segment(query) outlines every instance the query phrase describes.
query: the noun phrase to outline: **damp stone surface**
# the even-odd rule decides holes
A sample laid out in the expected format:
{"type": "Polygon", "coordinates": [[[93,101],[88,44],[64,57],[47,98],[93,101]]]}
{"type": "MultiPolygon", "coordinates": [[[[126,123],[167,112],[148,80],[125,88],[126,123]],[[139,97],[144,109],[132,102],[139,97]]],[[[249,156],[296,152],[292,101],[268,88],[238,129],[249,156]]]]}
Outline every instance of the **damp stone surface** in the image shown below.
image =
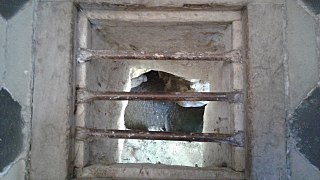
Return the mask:
{"type": "Polygon", "coordinates": [[[23,136],[22,131],[23,123],[21,115],[21,107],[18,102],[15,101],[7,90],[1,88],[0,93],[0,171],[3,172],[4,168],[14,161],[19,154],[21,150],[23,142],[23,136]]]}

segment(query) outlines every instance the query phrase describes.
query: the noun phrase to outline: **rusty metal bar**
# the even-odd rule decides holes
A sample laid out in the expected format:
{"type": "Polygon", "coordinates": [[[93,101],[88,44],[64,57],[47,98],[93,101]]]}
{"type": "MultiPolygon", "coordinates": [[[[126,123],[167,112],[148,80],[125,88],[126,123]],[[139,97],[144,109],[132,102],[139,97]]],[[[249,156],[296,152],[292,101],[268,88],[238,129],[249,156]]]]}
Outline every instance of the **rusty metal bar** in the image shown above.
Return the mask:
{"type": "Polygon", "coordinates": [[[77,95],[77,103],[81,103],[99,100],[144,100],[167,101],[219,101],[236,102],[240,102],[242,99],[242,93],[237,91],[235,92],[156,92],[158,93],[150,92],[92,92],[84,90],[78,90],[77,95]]]}
{"type": "Polygon", "coordinates": [[[242,131],[232,134],[207,133],[195,133],[173,132],[149,131],[145,131],[125,130],[101,129],[85,128],[77,127],[76,139],[81,140],[88,140],[96,138],[104,138],[127,139],[133,139],[156,140],[164,140],[177,141],[200,142],[211,142],[229,144],[236,146],[243,147],[244,143],[244,132],[242,131]]]}
{"type": "Polygon", "coordinates": [[[194,53],[186,52],[174,52],[176,53],[168,52],[159,52],[155,53],[140,51],[122,51],[102,50],[80,49],[79,48],[77,56],[77,63],[87,62],[93,60],[123,60],[175,60],[173,61],[180,60],[184,60],[207,61],[213,61],[236,62],[241,62],[241,55],[240,51],[236,50],[225,53],[201,52],[192,52],[194,53]]]}

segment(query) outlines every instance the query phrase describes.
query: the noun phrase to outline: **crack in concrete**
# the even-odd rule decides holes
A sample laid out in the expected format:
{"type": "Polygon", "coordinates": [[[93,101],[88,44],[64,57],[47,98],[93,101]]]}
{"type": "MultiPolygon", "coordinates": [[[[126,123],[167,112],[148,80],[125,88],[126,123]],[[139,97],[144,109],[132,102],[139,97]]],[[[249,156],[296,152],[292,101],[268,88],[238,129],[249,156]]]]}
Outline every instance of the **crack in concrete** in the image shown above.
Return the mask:
{"type": "Polygon", "coordinates": [[[33,100],[34,94],[34,88],[35,68],[35,62],[36,46],[35,48],[36,42],[36,36],[35,32],[36,28],[37,12],[38,8],[38,0],[32,0],[32,8],[33,12],[32,21],[32,49],[31,58],[32,68],[30,84],[30,106],[31,104],[30,111],[30,124],[29,129],[30,127],[30,133],[29,131],[28,136],[29,148],[27,153],[26,170],[26,178],[27,180],[30,176],[31,162],[32,138],[32,129],[33,109],[33,104],[34,98],[33,100]]]}

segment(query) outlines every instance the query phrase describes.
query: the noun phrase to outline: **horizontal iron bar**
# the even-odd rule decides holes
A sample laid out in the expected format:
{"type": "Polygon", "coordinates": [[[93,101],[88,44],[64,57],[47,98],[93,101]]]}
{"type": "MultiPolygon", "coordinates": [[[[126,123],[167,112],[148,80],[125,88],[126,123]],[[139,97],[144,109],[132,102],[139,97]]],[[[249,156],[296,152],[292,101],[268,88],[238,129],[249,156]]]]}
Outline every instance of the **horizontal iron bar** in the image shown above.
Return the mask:
{"type": "Polygon", "coordinates": [[[149,131],[122,130],[103,129],[83,128],[78,127],[77,132],[76,139],[81,140],[88,140],[96,138],[104,138],[127,139],[132,139],[155,140],[164,140],[177,141],[200,142],[211,142],[229,144],[242,147],[244,146],[244,132],[242,131],[232,134],[207,133],[195,133],[173,132],[149,131]]]}
{"type": "Polygon", "coordinates": [[[154,53],[141,51],[123,51],[101,50],[79,49],[77,56],[77,63],[85,62],[93,60],[109,59],[110,60],[180,60],[213,61],[236,62],[241,62],[241,55],[240,51],[236,50],[225,53],[201,52],[202,53],[196,52],[191,53],[189,52],[174,52],[176,53],[168,52],[160,52],[154,53]]]}
{"type": "Polygon", "coordinates": [[[219,101],[238,102],[242,101],[242,93],[237,91],[233,92],[155,92],[99,92],[94,92],[83,90],[77,90],[77,103],[81,103],[99,100],[145,100],[168,101],[219,101]]]}

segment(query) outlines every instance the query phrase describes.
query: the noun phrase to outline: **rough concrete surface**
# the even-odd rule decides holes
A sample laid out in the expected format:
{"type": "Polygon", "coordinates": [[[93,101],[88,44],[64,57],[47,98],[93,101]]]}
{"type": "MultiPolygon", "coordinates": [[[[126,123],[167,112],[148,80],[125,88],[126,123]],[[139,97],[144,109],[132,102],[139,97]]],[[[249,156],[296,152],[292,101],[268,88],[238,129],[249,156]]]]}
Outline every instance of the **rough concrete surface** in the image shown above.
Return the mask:
{"type": "Polygon", "coordinates": [[[74,7],[72,2],[40,2],[37,9],[37,16],[35,40],[35,46],[36,50],[35,55],[34,90],[33,110],[31,156],[30,179],[65,179],[68,175],[68,167],[71,160],[69,156],[69,152],[72,148],[72,141],[70,141],[70,128],[72,120],[73,108],[73,82],[72,78],[73,72],[73,19],[73,15],[74,7]]]}
{"type": "Polygon", "coordinates": [[[285,114],[284,73],[283,59],[284,59],[283,45],[284,17],[284,4],[264,4],[248,4],[248,11],[248,64],[248,103],[247,116],[248,120],[247,129],[249,134],[248,155],[248,164],[250,168],[250,175],[251,179],[286,179],[286,133],[285,114]]]}

